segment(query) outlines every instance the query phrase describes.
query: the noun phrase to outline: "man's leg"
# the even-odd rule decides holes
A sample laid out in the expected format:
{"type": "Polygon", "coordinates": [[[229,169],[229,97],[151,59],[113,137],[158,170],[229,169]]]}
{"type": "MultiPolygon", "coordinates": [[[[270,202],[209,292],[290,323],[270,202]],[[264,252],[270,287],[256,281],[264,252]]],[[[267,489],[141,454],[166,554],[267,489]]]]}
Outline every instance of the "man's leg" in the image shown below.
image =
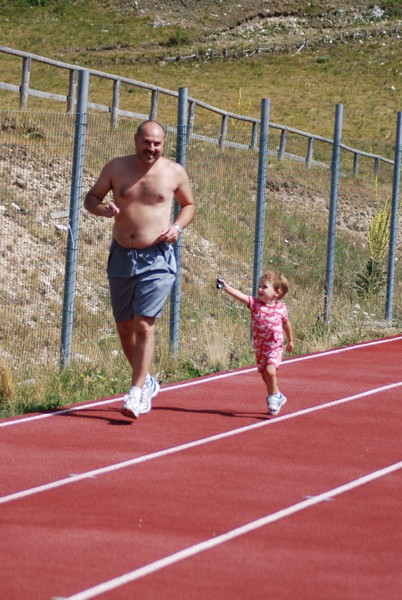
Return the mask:
{"type": "Polygon", "coordinates": [[[132,369],[132,376],[131,385],[142,388],[152,363],[154,352],[154,338],[155,318],[136,316],[132,320],[118,323],[116,325],[120,338],[123,351],[132,369]]]}

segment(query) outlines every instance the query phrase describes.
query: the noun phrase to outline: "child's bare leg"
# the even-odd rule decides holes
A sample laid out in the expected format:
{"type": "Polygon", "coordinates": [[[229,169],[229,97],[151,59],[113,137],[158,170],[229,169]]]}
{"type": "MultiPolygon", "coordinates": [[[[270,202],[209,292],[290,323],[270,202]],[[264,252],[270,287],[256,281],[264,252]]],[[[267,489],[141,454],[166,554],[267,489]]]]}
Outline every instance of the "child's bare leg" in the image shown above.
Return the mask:
{"type": "Polygon", "coordinates": [[[276,367],[271,364],[269,364],[262,373],[262,377],[265,383],[268,395],[273,395],[278,394],[279,391],[277,382],[276,371],[277,371],[276,367]]]}

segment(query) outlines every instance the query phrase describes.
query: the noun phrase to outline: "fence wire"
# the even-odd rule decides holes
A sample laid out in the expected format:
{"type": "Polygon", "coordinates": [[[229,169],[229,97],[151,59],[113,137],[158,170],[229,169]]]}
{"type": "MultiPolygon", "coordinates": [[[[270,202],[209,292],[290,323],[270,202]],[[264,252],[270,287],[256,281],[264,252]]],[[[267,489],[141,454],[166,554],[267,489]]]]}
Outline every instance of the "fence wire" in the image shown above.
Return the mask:
{"type": "MultiPolygon", "coordinates": [[[[0,112],[0,222],[0,357],[16,370],[31,365],[59,365],[67,237],[75,124],[74,117],[63,113],[25,113],[17,110],[0,112]]],[[[187,149],[187,167],[197,206],[197,217],[184,232],[182,262],[179,356],[201,367],[224,368],[253,360],[247,308],[215,288],[215,281],[218,274],[246,293],[252,294],[258,163],[258,151],[250,148],[250,134],[240,123],[229,131],[231,144],[220,146],[207,140],[219,139],[220,128],[196,127],[187,149]]],[[[313,151],[313,161],[325,163],[326,168],[313,163],[308,170],[303,160],[292,160],[292,156],[306,156],[306,139],[288,138],[285,156],[280,157],[281,136],[274,128],[270,133],[264,240],[264,269],[282,270],[291,282],[288,302],[297,340],[301,345],[320,333],[322,316],[329,206],[331,145],[316,142],[313,151]]],[[[347,154],[342,154],[335,268],[334,315],[345,336],[363,320],[383,321],[385,308],[386,232],[381,234],[381,220],[390,206],[392,191],[392,168],[382,165],[380,174],[374,174],[372,163],[360,165],[358,178],[353,176],[353,162],[347,154]],[[368,262],[374,251],[378,253],[377,273],[370,277],[368,262]]],[[[106,269],[112,223],[81,210],[72,352],[72,362],[95,365],[114,360],[123,360],[110,308],[106,269]]],[[[82,195],[90,188],[106,161],[113,157],[134,152],[134,135],[138,121],[120,118],[116,129],[111,129],[109,115],[89,114],[88,120],[82,195]]],[[[163,361],[169,347],[169,306],[167,302],[157,329],[157,361],[163,361]]],[[[401,263],[399,259],[396,266],[394,320],[399,323],[402,318],[401,263]]],[[[174,160],[176,149],[175,133],[169,131],[164,155],[174,160]]],[[[399,225],[399,258],[401,238],[399,225]]]]}

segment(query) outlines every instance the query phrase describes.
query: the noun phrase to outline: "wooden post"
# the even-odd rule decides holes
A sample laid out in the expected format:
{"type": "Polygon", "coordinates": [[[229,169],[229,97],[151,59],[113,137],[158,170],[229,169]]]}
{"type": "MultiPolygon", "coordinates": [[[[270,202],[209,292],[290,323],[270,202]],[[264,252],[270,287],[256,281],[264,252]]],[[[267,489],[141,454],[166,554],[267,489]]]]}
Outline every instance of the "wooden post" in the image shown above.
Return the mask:
{"type": "Polygon", "coordinates": [[[159,91],[158,89],[154,89],[156,90],[152,90],[151,99],[150,119],[152,120],[156,120],[158,111],[159,91]]]}
{"type": "Polygon", "coordinates": [[[116,79],[113,84],[113,93],[111,113],[111,126],[114,130],[117,126],[118,116],[119,104],[121,85],[121,79],[116,79]]]}
{"type": "Polygon", "coordinates": [[[30,55],[23,58],[22,78],[20,92],[20,108],[26,109],[28,100],[29,92],[29,87],[31,66],[32,60],[30,55]]]}
{"type": "Polygon", "coordinates": [[[228,120],[228,116],[226,115],[222,115],[221,126],[221,131],[219,141],[219,146],[222,148],[226,139],[227,133],[228,120]]]}
{"type": "Polygon", "coordinates": [[[74,69],[69,71],[69,86],[67,98],[67,113],[72,114],[74,110],[74,106],[76,101],[77,86],[78,76],[78,69],[74,69]]]}
{"type": "Polygon", "coordinates": [[[306,166],[308,170],[310,168],[313,156],[313,151],[314,139],[312,136],[308,138],[308,146],[306,160],[306,166]]]}
{"type": "Polygon", "coordinates": [[[284,155],[286,146],[287,134],[287,129],[283,128],[281,133],[280,144],[278,152],[278,156],[279,160],[283,160],[284,155]]]}

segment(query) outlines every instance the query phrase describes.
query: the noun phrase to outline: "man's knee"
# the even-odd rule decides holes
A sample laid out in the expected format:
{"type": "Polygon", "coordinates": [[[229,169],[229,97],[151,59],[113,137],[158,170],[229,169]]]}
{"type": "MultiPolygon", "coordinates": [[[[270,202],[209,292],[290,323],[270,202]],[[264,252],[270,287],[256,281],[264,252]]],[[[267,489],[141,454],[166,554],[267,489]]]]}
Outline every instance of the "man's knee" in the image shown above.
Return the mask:
{"type": "Polygon", "coordinates": [[[142,316],[134,317],[134,328],[136,335],[141,337],[146,338],[152,335],[154,330],[155,318],[146,317],[142,316]]]}
{"type": "Polygon", "coordinates": [[[128,338],[132,336],[135,332],[134,318],[133,320],[121,322],[117,322],[116,325],[117,331],[121,339],[122,338],[128,338]]]}

